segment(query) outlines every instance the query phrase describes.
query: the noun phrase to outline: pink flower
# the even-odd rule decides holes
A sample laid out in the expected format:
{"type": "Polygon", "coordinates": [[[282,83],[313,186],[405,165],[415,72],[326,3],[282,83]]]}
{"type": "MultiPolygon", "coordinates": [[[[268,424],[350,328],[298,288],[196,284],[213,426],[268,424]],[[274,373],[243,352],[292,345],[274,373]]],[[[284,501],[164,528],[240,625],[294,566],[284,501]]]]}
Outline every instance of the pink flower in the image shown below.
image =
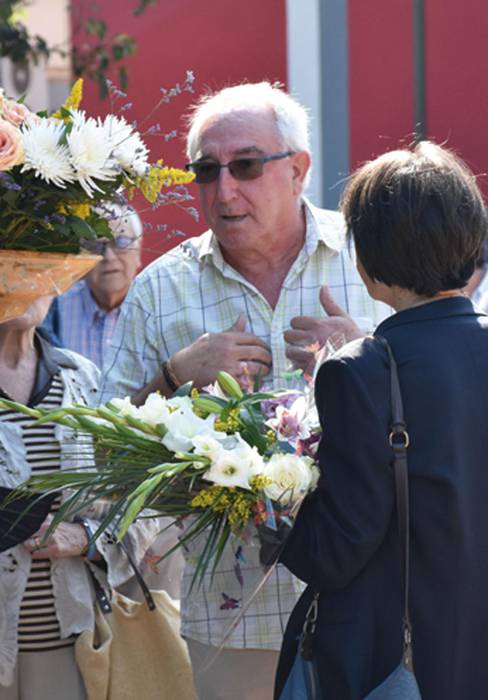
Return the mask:
{"type": "Polygon", "coordinates": [[[9,170],[14,166],[19,164],[23,161],[24,155],[21,132],[15,126],[0,118],[0,171],[5,171],[9,170]]]}
{"type": "Polygon", "coordinates": [[[4,98],[2,106],[2,118],[16,126],[20,126],[31,112],[23,105],[13,100],[5,99],[4,98]]]}

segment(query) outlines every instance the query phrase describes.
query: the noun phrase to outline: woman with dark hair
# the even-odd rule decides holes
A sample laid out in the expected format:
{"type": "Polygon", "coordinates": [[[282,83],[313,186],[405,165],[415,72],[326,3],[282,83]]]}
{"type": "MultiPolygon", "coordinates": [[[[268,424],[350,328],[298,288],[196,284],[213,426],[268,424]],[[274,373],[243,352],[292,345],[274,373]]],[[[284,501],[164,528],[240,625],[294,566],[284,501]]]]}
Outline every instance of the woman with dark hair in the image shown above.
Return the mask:
{"type": "MultiPolygon", "coordinates": [[[[358,268],[371,296],[392,306],[397,312],[379,325],[375,334],[387,339],[397,363],[410,444],[408,454],[410,497],[410,602],[413,630],[413,663],[423,700],[480,700],[486,696],[488,684],[486,653],[488,646],[488,563],[486,537],[488,530],[488,430],[488,318],[477,311],[462,291],[474,270],[484,242],[486,227],[484,206],[472,173],[451,152],[425,141],[413,149],[390,152],[361,167],[351,178],[341,202],[349,237],[354,242],[358,268]]],[[[304,503],[280,560],[309,585],[291,616],[284,639],[276,685],[276,698],[280,696],[297,653],[297,641],[314,594],[318,593],[318,614],[314,650],[322,696],[336,700],[362,700],[397,667],[402,654],[403,587],[391,447],[388,438],[391,420],[390,367],[385,347],[374,337],[351,342],[323,364],[316,379],[316,399],[324,435],[318,453],[322,475],[317,489],[304,503]]]]}

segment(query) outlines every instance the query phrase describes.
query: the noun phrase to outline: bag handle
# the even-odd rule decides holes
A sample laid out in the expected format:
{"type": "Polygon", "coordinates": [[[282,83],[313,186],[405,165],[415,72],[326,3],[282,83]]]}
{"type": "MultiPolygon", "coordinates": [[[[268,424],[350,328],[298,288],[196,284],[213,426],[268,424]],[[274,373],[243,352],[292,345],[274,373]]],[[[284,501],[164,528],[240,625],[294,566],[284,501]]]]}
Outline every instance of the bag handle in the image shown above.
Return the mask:
{"type": "Polygon", "coordinates": [[[386,351],[389,359],[391,408],[392,417],[389,436],[389,443],[393,452],[393,469],[394,473],[398,524],[402,554],[402,573],[404,596],[403,629],[403,663],[413,673],[412,646],[412,629],[409,605],[410,573],[410,535],[408,470],[407,451],[410,441],[404,416],[402,396],[400,386],[397,365],[391,347],[388,342],[383,336],[375,335],[375,339],[380,343],[386,351]]]}
{"type": "MultiPolygon", "coordinates": [[[[132,569],[136,580],[143,594],[146,604],[151,611],[157,608],[153,597],[141,573],[124,543],[120,541],[119,545],[127,558],[132,569]]],[[[104,588],[98,580],[89,565],[87,563],[87,567],[93,586],[96,600],[100,608],[101,612],[105,615],[112,611],[110,600],[104,588]]]]}

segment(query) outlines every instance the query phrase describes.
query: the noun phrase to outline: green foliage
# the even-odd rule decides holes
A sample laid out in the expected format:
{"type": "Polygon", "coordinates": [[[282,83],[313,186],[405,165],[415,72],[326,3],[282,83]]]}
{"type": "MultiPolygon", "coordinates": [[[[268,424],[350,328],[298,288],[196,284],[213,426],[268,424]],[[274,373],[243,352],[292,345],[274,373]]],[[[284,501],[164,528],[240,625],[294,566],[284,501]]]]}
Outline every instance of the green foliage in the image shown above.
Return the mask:
{"type": "MultiPolygon", "coordinates": [[[[83,30],[92,40],[72,48],[70,55],[74,76],[91,79],[99,85],[100,94],[103,99],[108,95],[107,77],[112,68],[116,68],[120,85],[123,91],[127,89],[128,81],[127,68],[120,63],[136,52],[136,43],[132,37],[124,33],[111,34],[106,22],[93,15],[80,23],[78,30],[83,30]]],[[[16,18],[18,8],[29,4],[24,0],[0,0],[0,56],[7,57],[14,63],[24,64],[31,61],[36,64],[42,59],[48,59],[54,53],[64,56],[68,53],[61,47],[48,45],[47,40],[38,35],[30,35],[25,25],[16,18]]],[[[155,5],[159,0],[138,0],[133,11],[134,17],[139,17],[151,5],[155,5]]],[[[90,12],[95,14],[97,7],[96,3],[87,2],[90,12]]]]}

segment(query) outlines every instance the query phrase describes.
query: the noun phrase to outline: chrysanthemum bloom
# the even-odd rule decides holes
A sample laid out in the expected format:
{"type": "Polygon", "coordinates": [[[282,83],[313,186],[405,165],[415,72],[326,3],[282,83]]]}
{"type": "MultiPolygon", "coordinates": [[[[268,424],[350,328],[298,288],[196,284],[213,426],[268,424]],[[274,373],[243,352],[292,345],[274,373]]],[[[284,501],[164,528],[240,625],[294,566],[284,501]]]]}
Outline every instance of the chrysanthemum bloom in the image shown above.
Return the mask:
{"type": "Polygon", "coordinates": [[[118,173],[118,168],[112,156],[113,145],[106,135],[106,131],[101,123],[92,118],[86,118],[83,112],[73,111],[73,128],[67,136],[71,164],[75,171],[77,179],[89,197],[93,196],[94,191],[102,191],[94,180],[114,180],[118,173]]]}
{"type": "Polygon", "coordinates": [[[37,121],[29,121],[27,127],[22,129],[22,137],[25,153],[25,158],[22,172],[34,169],[35,175],[60,187],[66,187],[66,183],[74,182],[75,176],[69,162],[69,155],[67,146],[58,144],[63,133],[63,125],[51,120],[44,119],[37,121]]]}

